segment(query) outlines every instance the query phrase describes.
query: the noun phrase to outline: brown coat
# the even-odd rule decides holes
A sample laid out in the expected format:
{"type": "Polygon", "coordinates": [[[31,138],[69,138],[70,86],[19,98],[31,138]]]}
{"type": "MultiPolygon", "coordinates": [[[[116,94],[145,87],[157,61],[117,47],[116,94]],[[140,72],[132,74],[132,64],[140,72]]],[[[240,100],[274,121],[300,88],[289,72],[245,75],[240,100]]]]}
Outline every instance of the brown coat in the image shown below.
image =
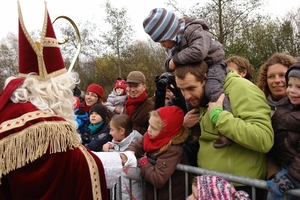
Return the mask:
{"type": "MultiPolygon", "coordinates": [[[[154,110],[154,102],[147,98],[144,101],[139,104],[137,104],[131,116],[132,121],[133,119],[133,125],[134,123],[133,129],[138,131],[140,134],[144,135],[144,134],[147,130],[148,126],[149,114],[150,111],[154,110]]],[[[127,114],[126,110],[126,106],[124,109],[124,113],[127,114]]]]}
{"type": "MultiPolygon", "coordinates": [[[[146,181],[146,200],[154,200],[154,187],[158,188],[157,189],[157,200],[164,200],[169,199],[169,182],[170,176],[172,180],[172,200],[182,200],[186,198],[184,188],[185,176],[184,172],[175,169],[178,163],[185,164],[189,165],[188,159],[181,145],[174,145],[172,144],[165,152],[158,156],[154,156],[157,151],[148,152],[147,156],[150,161],[144,165],[141,169],[141,173],[146,181]]],[[[143,146],[143,137],[130,144],[130,146],[125,150],[134,151],[137,158],[142,157],[144,153],[143,146]]]]}
{"type": "Polygon", "coordinates": [[[287,97],[283,97],[276,105],[276,110],[272,118],[272,123],[274,131],[274,144],[272,148],[268,154],[268,158],[269,157],[273,159],[279,164],[284,163],[290,165],[290,168],[288,172],[292,177],[299,181],[300,181],[300,106],[296,106],[292,105],[287,97]]]}

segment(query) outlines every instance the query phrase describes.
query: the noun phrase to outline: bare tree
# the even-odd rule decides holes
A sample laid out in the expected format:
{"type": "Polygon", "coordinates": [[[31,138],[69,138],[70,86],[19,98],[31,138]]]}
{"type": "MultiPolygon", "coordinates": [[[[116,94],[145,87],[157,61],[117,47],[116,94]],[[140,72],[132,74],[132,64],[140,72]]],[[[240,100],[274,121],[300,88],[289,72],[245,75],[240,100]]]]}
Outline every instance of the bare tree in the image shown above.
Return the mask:
{"type": "Polygon", "coordinates": [[[216,0],[206,1],[205,5],[201,2],[198,2],[187,11],[181,11],[181,8],[178,8],[176,0],[168,0],[168,5],[172,5],[174,9],[183,14],[183,16],[188,16],[194,18],[201,18],[207,21],[211,31],[215,36],[216,39],[225,46],[228,39],[236,38],[239,33],[244,29],[252,26],[254,21],[260,20],[261,16],[257,14],[262,5],[263,0],[216,0]]]}
{"type": "Polygon", "coordinates": [[[3,88],[5,79],[10,76],[17,76],[18,72],[18,40],[16,35],[12,33],[8,33],[6,38],[3,38],[0,42],[0,66],[1,70],[0,71],[0,88],[3,88]]]}
{"type": "Polygon", "coordinates": [[[101,38],[102,42],[106,45],[107,55],[116,55],[112,57],[110,57],[114,62],[118,69],[118,76],[121,77],[122,75],[121,56],[121,52],[127,49],[128,45],[130,45],[132,41],[133,31],[132,26],[128,17],[127,16],[127,9],[123,7],[123,8],[119,9],[115,7],[113,7],[109,1],[106,1],[105,8],[106,14],[105,21],[111,28],[110,30],[105,32],[101,34],[101,38]]]}

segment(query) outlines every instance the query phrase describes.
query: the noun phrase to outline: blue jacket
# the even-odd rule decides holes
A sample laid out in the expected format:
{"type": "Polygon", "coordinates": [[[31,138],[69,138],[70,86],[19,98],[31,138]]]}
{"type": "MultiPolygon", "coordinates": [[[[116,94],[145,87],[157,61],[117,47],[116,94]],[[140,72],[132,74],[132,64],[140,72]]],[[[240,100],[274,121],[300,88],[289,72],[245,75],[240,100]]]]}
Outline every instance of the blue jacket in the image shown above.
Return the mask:
{"type": "Polygon", "coordinates": [[[80,132],[78,133],[83,134],[85,130],[85,126],[84,125],[88,122],[89,118],[89,117],[88,113],[83,110],[84,109],[79,108],[75,110],[74,111],[74,112],[76,116],[76,121],[78,125],[77,132],[80,132]]]}
{"type": "Polygon", "coordinates": [[[81,133],[82,144],[83,144],[89,149],[93,151],[102,151],[103,145],[112,140],[112,136],[109,134],[110,130],[108,125],[105,121],[93,134],[90,134],[90,130],[88,127],[90,123],[91,122],[87,122],[84,127],[84,133],[81,133]]]}

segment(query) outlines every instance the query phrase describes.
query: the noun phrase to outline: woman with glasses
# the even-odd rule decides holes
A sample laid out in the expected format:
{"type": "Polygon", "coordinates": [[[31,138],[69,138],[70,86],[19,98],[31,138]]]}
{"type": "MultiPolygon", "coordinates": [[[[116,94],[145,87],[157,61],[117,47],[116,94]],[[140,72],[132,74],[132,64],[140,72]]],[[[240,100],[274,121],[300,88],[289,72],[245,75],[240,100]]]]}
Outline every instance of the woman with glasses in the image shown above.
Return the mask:
{"type": "MultiPolygon", "coordinates": [[[[96,84],[90,84],[87,88],[85,94],[84,101],[80,104],[79,108],[74,111],[76,116],[76,120],[78,125],[78,127],[77,131],[82,134],[84,132],[84,128],[85,124],[89,121],[89,112],[92,106],[96,104],[102,104],[102,99],[104,94],[104,90],[100,85],[96,84]]],[[[105,119],[107,122],[108,123],[110,119],[111,115],[112,116],[108,110],[107,111],[107,119],[105,119]]]]}

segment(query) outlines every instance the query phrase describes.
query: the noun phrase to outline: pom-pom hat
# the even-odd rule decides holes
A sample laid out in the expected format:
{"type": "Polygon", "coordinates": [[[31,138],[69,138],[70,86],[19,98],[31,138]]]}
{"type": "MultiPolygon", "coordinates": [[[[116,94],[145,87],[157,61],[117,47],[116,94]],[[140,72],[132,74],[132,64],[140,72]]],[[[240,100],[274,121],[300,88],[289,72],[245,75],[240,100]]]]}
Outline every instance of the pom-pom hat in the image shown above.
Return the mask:
{"type": "Polygon", "coordinates": [[[120,88],[124,89],[124,93],[126,90],[126,81],[120,78],[119,77],[116,81],[115,85],[115,89],[120,88]]]}
{"type": "Polygon", "coordinates": [[[25,27],[23,19],[19,1],[18,2],[19,24],[19,77],[26,77],[29,73],[35,76],[41,80],[46,80],[52,77],[60,75],[67,72],[63,60],[60,50],[50,18],[47,9],[45,1],[45,10],[43,26],[41,34],[40,42],[36,43],[33,41],[25,27]]]}
{"type": "Polygon", "coordinates": [[[163,8],[154,8],[144,20],[143,25],[145,32],[150,36],[153,41],[158,42],[165,41],[169,40],[176,41],[176,37],[179,29],[180,27],[180,23],[178,17],[173,13],[163,8]]]}

